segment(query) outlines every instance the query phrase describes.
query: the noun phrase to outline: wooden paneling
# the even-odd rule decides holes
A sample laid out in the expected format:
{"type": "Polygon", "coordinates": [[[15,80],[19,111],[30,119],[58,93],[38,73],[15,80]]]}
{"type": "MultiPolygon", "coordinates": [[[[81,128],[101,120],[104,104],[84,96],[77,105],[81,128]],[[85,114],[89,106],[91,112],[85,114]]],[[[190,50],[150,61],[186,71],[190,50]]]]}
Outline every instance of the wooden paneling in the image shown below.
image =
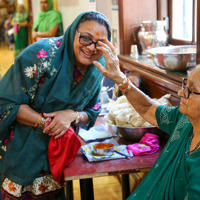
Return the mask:
{"type": "Polygon", "coordinates": [[[0,9],[3,8],[9,9],[7,10],[9,11],[13,11],[14,13],[15,9],[15,4],[4,4],[6,5],[0,4],[0,9]]]}
{"type": "Polygon", "coordinates": [[[133,37],[133,26],[136,25],[138,26],[142,21],[149,20],[155,21],[157,18],[157,0],[119,0],[119,17],[120,37],[120,54],[130,54],[130,46],[135,43],[133,37]]]}
{"type": "Polygon", "coordinates": [[[57,0],[53,0],[54,10],[58,11],[58,1],[57,0]]]}
{"type": "MultiPolygon", "coordinates": [[[[153,21],[158,20],[162,20],[168,16],[167,12],[168,8],[168,0],[120,0],[118,1],[119,7],[119,21],[120,33],[119,31],[120,37],[120,54],[130,54],[130,48],[132,44],[138,44],[137,36],[137,34],[139,30],[139,25],[143,22],[141,21],[149,20],[153,21]],[[135,32],[135,36],[134,38],[133,31],[135,32]],[[134,26],[135,28],[132,27],[134,26]]],[[[140,46],[138,45],[139,49],[140,53],[141,51],[140,46]]]]}

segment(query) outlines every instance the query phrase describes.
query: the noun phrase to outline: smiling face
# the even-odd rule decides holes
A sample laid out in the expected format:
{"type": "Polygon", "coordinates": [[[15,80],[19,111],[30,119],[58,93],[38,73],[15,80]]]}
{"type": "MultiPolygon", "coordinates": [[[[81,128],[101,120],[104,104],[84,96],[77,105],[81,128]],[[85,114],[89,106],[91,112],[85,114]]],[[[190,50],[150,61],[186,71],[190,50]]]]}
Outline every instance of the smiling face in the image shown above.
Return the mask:
{"type": "Polygon", "coordinates": [[[48,0],[40,0],[40,5],[41,9],[43,12],[47,12],[49,7],[48,2],[48,0]]]}
{"type": "MultiPolygon", "coordinates": [[[[190,119],[199,119],[200,117],[200,95],[191,93],[188,99],[184,98],[184,93],[182,88],[178,93],[178,94],[181,98],[180,107],[180,112],[187,115],[190,119]]],[[[194,69],[189,75],[187,81],[187,87],[193,91],[197,93],[200,93],[200,69],[194,69]]]]}
{"type": "MultiPolygon", "coordinates": [[[[88,66],[94,61],[98,59],[102,56],[103,53],[102,52],[97,50],[94,43],[88,46],[83,46],[85,45],[80,44],[79,39],[77,32],[75,32],[75,36],[74,40],[73,47],[75,58],[75,66],[88,66]]],[[[103,25],[101,25],[95,21],[88,20],[80,24],[78,28],[77,29],[81,36],[86,36],[92,40],[94,42],[100,41],[104,41],[105,36],[107,39],[108,35],[107,30],[105,26],[103,25]]]]}

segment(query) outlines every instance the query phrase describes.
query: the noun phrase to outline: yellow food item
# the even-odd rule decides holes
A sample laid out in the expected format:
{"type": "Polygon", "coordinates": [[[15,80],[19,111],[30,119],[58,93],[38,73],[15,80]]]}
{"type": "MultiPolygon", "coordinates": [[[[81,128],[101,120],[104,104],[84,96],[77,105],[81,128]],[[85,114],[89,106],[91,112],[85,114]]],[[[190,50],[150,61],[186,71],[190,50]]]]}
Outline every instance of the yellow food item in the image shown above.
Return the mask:
{"type": "Polygon", "coordinates": [[[95,144],[93,147],[93,148],[98,149],[107,149],[115,146],[113,145],[115,144],[109,143],[97,143],[99,144],[95,144]]]}

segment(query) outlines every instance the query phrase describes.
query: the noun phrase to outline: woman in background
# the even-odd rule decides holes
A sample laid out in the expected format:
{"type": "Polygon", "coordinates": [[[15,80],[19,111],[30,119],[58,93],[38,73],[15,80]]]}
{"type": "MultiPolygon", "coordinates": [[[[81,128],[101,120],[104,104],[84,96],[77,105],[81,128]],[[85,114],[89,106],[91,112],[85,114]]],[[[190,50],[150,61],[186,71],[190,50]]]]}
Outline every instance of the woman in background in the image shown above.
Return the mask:
{"type": "Polygon", "coordinates": [[[53,10],[53,0],[40,0],[40,3],[41,11],[35,18],[32,30],[32,36],[33,42],[37,41],[39,39],[46,37],[51,37],[60,36],[63,34],[62,23],[62,17],[60,12],[53,10]]]}
{"type": "Polygon", "coordinates": [[[4,21],[3,24],[3,31],[4,39],[10,50],[13,50],[14,38],[14,33],[12,24],[12,20],[13,16],[12,14],[8,14],[8,15],[4,21]]]}
{"type": "Polygon", "coordinates": [[[19,4],[17,6],[17,10],[14,15],[13,17],[12,24],[14,28],[14,35],[15,47],[15,51],[14,55],[16,58],[18,54],[24,49],[28,46],[28,27],[29,15],[24,6],[25,5],[19,4]]]}

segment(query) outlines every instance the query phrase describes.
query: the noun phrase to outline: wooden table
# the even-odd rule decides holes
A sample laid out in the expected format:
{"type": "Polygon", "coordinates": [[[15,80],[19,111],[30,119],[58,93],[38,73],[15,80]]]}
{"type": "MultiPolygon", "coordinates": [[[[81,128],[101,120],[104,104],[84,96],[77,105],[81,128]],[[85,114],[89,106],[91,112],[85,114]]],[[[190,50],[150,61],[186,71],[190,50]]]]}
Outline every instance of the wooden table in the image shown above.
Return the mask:
{"type": "MultiPolygon", "coordinates": [[[[119,159],[106,161],[94,162],[88,162],[87,158],[79,151],[74,161],[65,168],[63,173],[68,186],[67,197],[68,200],[73,200],[73,193],[69,193],[73,191],[72,184],[72,180],[80,179],[81,197],[82,200],[93,200],[94,198],[93,189],[92,178],[99,177],[117,175],[122,175],[122,189],[123,199],[126,199],[130,195],[129,186],[129,178],[128,174],[132,173],[143,172],[148,172],[153,165],[157,159],[163,148],[166,142],[166,137],[162,136],[160,142],[161,147],[159,151],[155,153],[150,155],[140,156],[135,156],[129,159],[123,158],[125,159],[119,159]]],[[[130,142],[124,140],[120,138],[116,138],[119,144],[123,144],[134,143],[130,142]]],[[[99,124],[104,123],[104,118],[99,116],[95,125],[99,124]]],[[[82,145],[87,144],[80,138],[82,145]]]]}

